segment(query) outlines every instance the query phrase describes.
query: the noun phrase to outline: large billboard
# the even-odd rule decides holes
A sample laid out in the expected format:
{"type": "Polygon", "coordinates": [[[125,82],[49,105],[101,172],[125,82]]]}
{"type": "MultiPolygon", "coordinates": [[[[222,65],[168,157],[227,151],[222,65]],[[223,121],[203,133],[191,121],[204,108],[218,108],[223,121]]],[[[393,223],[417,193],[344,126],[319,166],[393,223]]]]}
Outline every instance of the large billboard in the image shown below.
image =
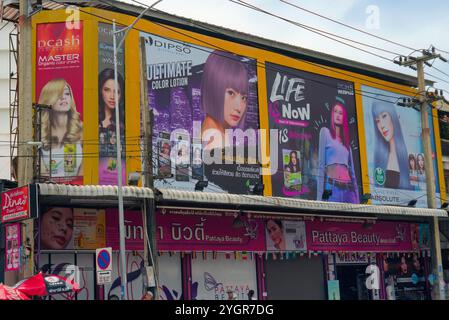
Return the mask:
{"type": "Polygon", "coordinates": [[[260,166],[256,164],[256,150],[259,125],[256,60],[227,52],[209,49],[144,33],[146,45],[147,74],[149,107],[154,111],[153,142],[153,156],[152,161],[156,178],[154,187],[193,190],[198,181],[208,181],[208,186],[203,190],[211,192],[247,193],[250,187],[260,182],[260,166]],[[239,147],[245,151],[241,158],[235,156],[239,147]]]}
{"type": "MultiPolygon", "coordinates": [[[[366,144],[366,152],[368,163],[368,172],[373,204],[406,205],[412,200],[417,199],[416,207],[427,207],[426,188],[426,170],[424,160],[424,149],[422,139],[421,115],[419,111],[412,108],[401,107],[396,104],[403,95],[398,94],[362,85],[363,104],[366,144]]],[[[434,134],[431,134],[432,140],[431,144],[435,174],[437,205],[441,204],[435,152],[434,134]]],[[[433,124],[431,112],[429,114],[429,122],[430,132],[433,133],[433,124]]]]}
{"type": "Polygon", "coordinates": [[[312,200],[326,200],[335,202],[360,203],[359,196],[362,191],[360,168],[359,148],[353,83],[289,68],[271,63],[266,64],[269,123],[270,129],[277,129],[279,135],[270,139],[278,139],[278,152],[271,150],[271,163],[278,163],[277,173],[271,176],[273,196],[300,198],[312,200]]]}
{"type": "Polygon", "coordinates": [[[83,125],[82,121],[83,115],[83,22],[79,23],[79,28],[68,29],[65,22],[55,23],[38,24],[36,31],[36,100],[43,108],[41,112],[40,137],[43,144],[40,149],[41,169],[40,175],[48,178],[52,181],[60,183],[83,184],[83,125]]]}
{"type": "MultiPolygon", "coordinates": [[[[99,130],[99,185],[113,185],[117,184],[117,152],[116,141],[117,143],[116,128],[117,124],[116,117],[115,84],[112,25],[99,22],[98,27],[98,104],[99,122],[98,126],[99,130]]],[[[120,136],[122,148],[122,181],[126,182],[125,154],[126,150],[125,139],[125,69],[124,60],[125,59],[124,44],[117,51],[117,81],[118,85],[117,92],[119,115],[120,136]]],[[[117,44],[121,40],[121,36],[117,36],[117,44]]]]}

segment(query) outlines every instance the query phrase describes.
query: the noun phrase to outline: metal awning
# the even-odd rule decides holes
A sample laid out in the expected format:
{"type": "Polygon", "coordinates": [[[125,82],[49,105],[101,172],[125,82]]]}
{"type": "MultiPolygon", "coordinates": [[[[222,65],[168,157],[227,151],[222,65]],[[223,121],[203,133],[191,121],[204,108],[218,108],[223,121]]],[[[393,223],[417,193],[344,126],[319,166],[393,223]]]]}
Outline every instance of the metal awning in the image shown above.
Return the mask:
{"type": "Polygon", "coordinates": [[[250,195],[240,195],[220,193],[194,192],[171,189],[160,189],[164,201],[173,202],[182,202],[221,205],[248,206],[265,207],[265,208],[278,211],[284,209],[294,210],[313,211],[330,214],[334,213],[357,214],[366,214],[374,216],[401,216],[424,217],[448,217],[448,212],[441,209],[415,208],[407,207],[358,204],[339,203],[275,197],[269,197],[250,195]]]}
{"type": "MultiPolygon", "coordinates": [[[[76,198],[98,198],[100,202],[104,198],[118,198],[118,186],[88,185],[72,185],[56,184],[38,183],[39,196],[54,196],[76,198]]],[[[145,188],[130,186],[126,186],[122,188],[124,198],[129,199],[146,199],[153,198],[153,191],[149,188],[145,188]]]]}
{"type": "MultiPolygon", "coordinates": [[[[172,189],[159,189],[155,192],[149,188],[126,186],[123,190],[123,198],[129,202],[155,198],[158,205],[167,203],[180,206],[191,204],[195,204],[210,208],[223,208],[227,206],[239,207],[243,206],[257,210],[278,211],[287,210],[291,213],[316,212],[324,214],[337,214],[357,215],[364,214],[372,216],[379,216],[442,217],[448,218],[448,212],[442,209],[434,209],[376,205],[356,204],[339,203],[277,197],[270,197],[251,195],[242,195],[222,193],[197,192],[172,189]]],[[[104,205],[106,200],[117,201],[118,186],[84,185],[70,185],[39,183],[38,188],[40,196],[64,199],[69,199],[73,205],[77,199],[77,204],[104,205]]]]}

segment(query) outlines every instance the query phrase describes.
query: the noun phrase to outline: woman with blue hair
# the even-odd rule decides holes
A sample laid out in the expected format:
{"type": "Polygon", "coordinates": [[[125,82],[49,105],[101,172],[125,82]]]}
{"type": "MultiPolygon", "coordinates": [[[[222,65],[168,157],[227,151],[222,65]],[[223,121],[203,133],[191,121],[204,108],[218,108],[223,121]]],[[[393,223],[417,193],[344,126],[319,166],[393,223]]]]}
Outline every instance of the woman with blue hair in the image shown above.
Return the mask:
{"type": "Polygon", "coordinates": [[[374,134],[375,143],[374,158],[374,166],[377,171],[378,168],[382,169],[385,175],[385,182],[383,187],[388,188],[413,189],[413,187],[410,183],[409,169],[408,164],[408,154],[398,116],[393,103],[388,103],[377,101],[372,104],[372,114],[375,127],[374,134]]]}

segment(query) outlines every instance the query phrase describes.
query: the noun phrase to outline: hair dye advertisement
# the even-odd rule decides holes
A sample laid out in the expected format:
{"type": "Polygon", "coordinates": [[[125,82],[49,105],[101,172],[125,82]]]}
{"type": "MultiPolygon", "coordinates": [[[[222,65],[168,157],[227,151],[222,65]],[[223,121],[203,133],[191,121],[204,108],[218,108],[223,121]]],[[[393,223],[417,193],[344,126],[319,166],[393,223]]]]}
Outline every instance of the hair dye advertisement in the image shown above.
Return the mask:
{"type": "Polygon", "coordinates": [[[83,178],[83,83],[83,25],[81,21],[78,28],[68,29],[64,23],[37,24],[36,33],[36,102],[42,106],[41,117],[41,127],[40,138],[43,143],[42,148],[40,148],[41,176],[58,183],[83,184],[83,178]]]}
{"type": "MultiPolygon", "coordinates": [[[[125,137],[125,83],[124,79],[125,73],[124,58],[125,60],[124,44],[117,50],[117,82],[118,86],[117,91],[117,104],[115,93],[115,85],[112,26],[111,24],[98,23],[98,93],[99,131],[99,185],[113,185],[117,184],[117,141],[116,126],[119,125],[120,129],[120,136],[122,148],[122,181],[126,182],[126,169],[125,156],[126,152],[125,137]],[[119,122],[117,125],[116,114],[116,105],[118,105],[119,115],[119,122]]],[[[117,43],[121,40],[121,36],[117,36],[117,43]]]]}
{"type": "MultiPolygon", "coordinates": [[[[402,96],[394,93],[365,86],[362,86],[366,144],[366,148],[368,163],[368,172],[370,180],[371,199],[373,204],[406,205],[413,199],[417,200],[416,207],[427,207],[426,188],[426,171],[424,159],[424,149],[422,139],[421,112],[414,109],[402,107],[396,104],[402,96]]],[[[437,206],[441,205],[439,189],[438,171],[436,163],[433,129],[432,114],[429,112],[429,126],[431,134],[431,144],[435,174],[437,206]]]]}
{"type": "Polygon", "coordinates": [[[208,181],[208,185],[200,187],[205,191],[216,192],[247,193],[249,189],[261,181],[260,166],[257,162],[258,155],[257,146],[259,123],[256,60],[226,52],[201,47],[148,34],[142,34],[145,38],[146,50],[149,104],[154,113],[153,142],[153,163],[154,171],[158,178],[154,181],[155,187],[194,190],[197,182],[208,181]]]}
{"type": "Polygon", "coordinates": [[[383,255],[383,268],[387,297],[388,300],[427,300],[429,297],[429,293],[426,288],[426,283],[425,260],[416,253],[409,255],[403,254],[398,257],[388,257],[387,255],[383,255]]]}
{"type": "Polygon", "coordinates": [[[266,64],[269,117],[269,129],[277,129],[279,133],[278,140],[278,154],[271,152],[271,163],[278,163],[278,169],[276,174],[272,175],[273,196],[289,197],[316,200],[326,200],[335,202],[360,203],[359,195],[362,191],[361,181],[359,149],[354,92],[354,87],[353,83],[276,65],[271,63],[266,64]]]}

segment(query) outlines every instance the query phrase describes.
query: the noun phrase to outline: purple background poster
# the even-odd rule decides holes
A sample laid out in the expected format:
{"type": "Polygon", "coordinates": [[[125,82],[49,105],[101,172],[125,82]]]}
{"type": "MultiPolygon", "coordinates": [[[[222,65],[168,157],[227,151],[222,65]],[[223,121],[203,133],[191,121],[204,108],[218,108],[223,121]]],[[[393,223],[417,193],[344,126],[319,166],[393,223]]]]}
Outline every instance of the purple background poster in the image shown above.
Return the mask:
{"type": "Polygon", "coordinates": [[[229,164],[215,163],[204,164],[204,154],[209,148],[221,153],[223,145],[218,146],[211,143],[209,139],[202,140],[203,134],[211,123],[222,129],[254,129],[254,139],[248,139],[240,144],[246,146],[257,145],[257,131],[259,124],[256,64],[256,60],[249,58],[197,46],[144,33],[146,47],[149,105],[154,111],[153,145],[153,162],[154,172],[160,179],[155,179],[155,188],[174,188],[186,190],[194,190],[197,181],[208,180],[208,187],[203,191],[218,192],[247,193],[250,185],[254,185],[260,181],[260,166],[256,164],[243,164],[242,162],[229,164]],[[226,123],[226,98],[228,94],[241,99],[240,110],[230,113],[231,120],[226,123]],[[204,101],[214,101],[209,104],[204,101]]]}
{"type": "Polygon", "coordinates": [[[277,154],[271,153],[271,157],[278,157],[278,171],[272,177],[273,196],[291,197],[315,200],[322,200],[323,190],[330,188],[333,192],[333,196],[328,201],[359,203],[358,194],[362,194],[358,137],[355,104],[354,87],[353,83],[272,64],[266,63],[269,122],[270,129],[279,129],[279,145],[277,154]],[[326,167],[331,165],[341,167],[337,169],[345,171],[340,175],[346,177],[345,183],[338,191],[332,184],[329,188],[325,186],[326,167]],[[340,115],[341,131],[345,133],[340,141],[332,137],[332,115],[338,106],[343,106],[337,109],[345,113],[340,115]],[[320,148],[322,156],[322,166],[320,169],[320,148]],[[322,142],[320,147],[320,135],[324,137],[322,142]],[[346,190],[353,188],[350,195],[346,190]],[[296,157],[296,161],[291,160],[296,157]]]}

